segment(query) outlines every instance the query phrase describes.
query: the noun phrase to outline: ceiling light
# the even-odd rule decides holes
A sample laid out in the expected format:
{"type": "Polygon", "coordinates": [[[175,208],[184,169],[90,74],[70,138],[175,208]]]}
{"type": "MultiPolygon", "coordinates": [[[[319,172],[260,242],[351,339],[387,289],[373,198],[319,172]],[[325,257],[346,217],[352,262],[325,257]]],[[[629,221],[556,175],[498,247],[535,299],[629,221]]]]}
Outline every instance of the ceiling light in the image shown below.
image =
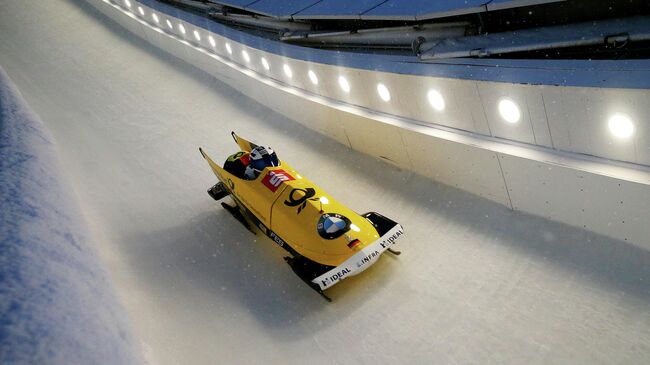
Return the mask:
{"type": "Polygon", "coordinates": [[[284,64],[283,67],[284,72],[287,77],[292,78],[292,71],[290,67],[286,64],[284,64]]]}
{"type": "Polygon", "coordinates": [[[443,96],[436,90],[430,89],[427,94],[427,98],[431,106],[437,111],[443,111],[445,108],[445,102],[443,96]]]}
{"type": "Polygon", "coordinates": [[[308,76],[313,85],[318,85],[319,81],[317,76],[314,71],[310,70],[308,72],[308,76]]]}
{"type": "Polygon", "coordinates": [[[501,116],[506,122],[514,124],[520,121],[521,116],[521,112],[519,106],[513,101],[509,99],[502,99],[498,105],[498,109],[501,116]]]}
{"type": "Polygon", "coordinates": [[[625,115],[621,114],[616,114],[611,116],[608,122],[608,126],[611,133],[615,136],[619,138],[627,138],[631,137],[634,132],[634,124],[630,118],[625,115]]]}
{"type": "Polygon", "coordinates": [[[390,93],[388,89],[384,84],[380,83],[377,86],[377,91],[381,99],[386,102],[390,101],[391,97],[390,93]]]}
{"type": "Polygon", "coordinates": [[[339,85],[344,92],[349,93],[351,89],[350,85],[347,79],[343,76],[339,76],[338,81],[339,85]]]}

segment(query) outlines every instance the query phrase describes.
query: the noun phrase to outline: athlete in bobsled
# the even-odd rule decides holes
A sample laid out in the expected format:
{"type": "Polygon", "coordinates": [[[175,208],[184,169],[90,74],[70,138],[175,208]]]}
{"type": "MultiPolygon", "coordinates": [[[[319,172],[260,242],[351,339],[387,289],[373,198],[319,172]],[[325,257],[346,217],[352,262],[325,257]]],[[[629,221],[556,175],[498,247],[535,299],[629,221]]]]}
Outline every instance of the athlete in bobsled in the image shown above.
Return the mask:
{"type": "Polygon", "coordinates": [[[249,152],[241,151],[229,156],[224,165],[224,169],[231,172],[237,176],[247,180],[255,180],[266,167],[272,167],[279,166],[280,163],[276,154],[270,147],[257,146],[249,152]]]}
{"type": "Polygon", "coordinates": [[[235,206],[221,203],[228,211],[253,233],[258,229],[290,254],[285,259],[296,274],[312,288],[329,301],[324,291],[347,277],[358,274],[376,262],[385,251],[398,255],[391,247],[404,233],[402,226],[378,213],[371,212],[360,215],[341,204],[321,189],[278,158],[275,152],[269,147],[261,147],[238,136],[233,131],[232,135],[241,150],[228,158],[222,167],[214,162],[201,148],[201,152],[220,182],[207,191],[217,201],[229,196],[234,200],[235,206]]]}

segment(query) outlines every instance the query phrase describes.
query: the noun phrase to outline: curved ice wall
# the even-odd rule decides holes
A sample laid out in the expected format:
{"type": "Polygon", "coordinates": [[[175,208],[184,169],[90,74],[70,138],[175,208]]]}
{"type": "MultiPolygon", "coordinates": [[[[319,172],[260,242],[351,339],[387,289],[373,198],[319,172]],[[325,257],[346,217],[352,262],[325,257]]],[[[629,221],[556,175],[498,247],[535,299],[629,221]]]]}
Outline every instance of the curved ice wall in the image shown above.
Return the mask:
{"type": "Polygon", "coordinates": [[[116,22],[160,48],[200,68],[277,111],[348,146],[432,178],[498,202],[512,209],[540,215],[650,248],[650,233],[646,224],[650,203],[650,124],[650,63],[646,60],[612,61],[585,61],[486,60],[470,59],[421,63],[413,56],[371,55],[304,48],[257,37],[153,0],[86,0],[116,22]]]}
{"type": "Polygon", "coordinates": [[[101,266],[73,194],[61,172],[52,139],[40,120],[31,110],[4,71],[0,68],[0,241],[0,364],[132,364],[141,363],[127,323],[126,315],[115,296],[106,273],[101,266]]]}

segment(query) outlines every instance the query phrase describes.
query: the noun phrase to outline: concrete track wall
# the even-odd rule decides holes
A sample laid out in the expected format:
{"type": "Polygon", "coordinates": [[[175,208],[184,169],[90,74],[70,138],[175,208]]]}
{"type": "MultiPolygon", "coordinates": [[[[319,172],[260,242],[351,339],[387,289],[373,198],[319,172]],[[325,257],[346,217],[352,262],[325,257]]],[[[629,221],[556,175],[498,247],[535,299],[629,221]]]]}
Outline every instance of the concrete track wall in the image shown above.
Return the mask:
{"type": "MultiPolygon", "coordinates": [[[[615,105],[629,104],[639,107],[634,119],[644,116],[648,90],[621,90],[613,88],[536,86],[390,73],[359,68],[357,58],[344,65],[341,57],[338,64],[307,61],[311,50],[291,51],[301,55],[287,55],[271,41],[254,37],[255,46],[251,46],[251,36],[153,1],[113,3],[107,0],[87,0],[110,18],[151,43],[201,69],[279,112],[350,147],[447,184],[457,187],[518,210],[542,216],[632,243],[650,249],[650,230],[647,226],[647,213],[650,209],[650,169],[642,165],[650,163],[650,149],[644,125],[637,122],[634,140],[618,140],[607,134],[603,123],[591,126],[591,105],[600,105],[603,115],[615,105]],[[432,82],[455,96],[446,112],[452,122],[447,123],[433,115],[431,109],[416,98],[432,82]],[[518,92],[508,92],[509,98],[518,105],[527,105],[521,112],[521,121],[513,126],[500,121],[497,110],[486,105],[496,105],[507,89],[518,92]],[[385,103],[375,96],[374,85],[378,82],[393,85],[404,92],[391,92],[391,104],[385,103]],[[337,75],[342,75],[357,92],[343,93],[337,75]],[[587,155],[558,151],[558,149],[598,155],[629,162],[617,162],[587,155]],[[306,76],[309,70],[320,76],[316,87],[306,76]],[[612,103],[588,103],[606,99],[617,100],[612,103]],[[261,60],[263,56],[269,66],[268,71],[261,60]]],[[[376,56],[357,55],[370,60],[376,56]]],[[[409,61],[395,58],[391,62],[409,61]]]]}

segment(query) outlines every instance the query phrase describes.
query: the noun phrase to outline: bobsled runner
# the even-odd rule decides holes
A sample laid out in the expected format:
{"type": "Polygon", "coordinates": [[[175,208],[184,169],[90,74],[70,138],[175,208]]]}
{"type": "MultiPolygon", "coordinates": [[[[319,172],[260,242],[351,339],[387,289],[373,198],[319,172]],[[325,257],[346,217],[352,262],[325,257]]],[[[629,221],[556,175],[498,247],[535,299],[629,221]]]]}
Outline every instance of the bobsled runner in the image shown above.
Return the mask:
{"type": "Polygon", "coordinates": [[[360,273],[376,262],[385,251],[399,255],[392,247],[404,233],[402,226],[378,213],[373,212],[358,214],[337,201],[312,182],[304,177],[286,163],[276,158],[276,162],[258,171],[258,176],[244,176],[243,167],[234,163],[243,160],[245,164],[249,155],[254,158],[260,147],[240,137],[232,131],[232,135],[241,150],[227,159],[223,167],[215,162],[199,147],[200,151],[219,181],[207,191],[217,201],[230,195],[236,206],[221,202],[223,207],[252,232],[260,231],[290,254],[284,259],[301,279],[327,300],[332,300],[323,292],[346,278],[360,273]]]}

